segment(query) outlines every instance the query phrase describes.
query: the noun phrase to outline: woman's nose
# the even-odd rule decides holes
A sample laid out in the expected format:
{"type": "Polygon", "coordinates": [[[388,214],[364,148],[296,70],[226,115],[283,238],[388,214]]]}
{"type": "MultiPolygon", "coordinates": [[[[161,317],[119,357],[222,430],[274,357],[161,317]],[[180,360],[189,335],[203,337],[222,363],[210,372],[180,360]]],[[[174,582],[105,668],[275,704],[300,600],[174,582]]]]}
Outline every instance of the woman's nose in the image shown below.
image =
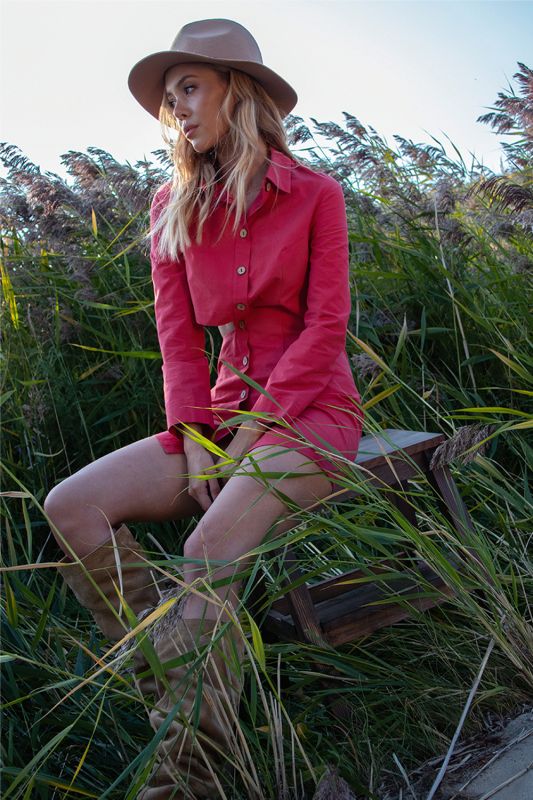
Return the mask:
{"type": "Polygon", "coordinates": [[[187,115],[187,112],[183,105],[179,100],[175,100],[172,112],[174,116],[177,120],[185,119],[187,115]]]}

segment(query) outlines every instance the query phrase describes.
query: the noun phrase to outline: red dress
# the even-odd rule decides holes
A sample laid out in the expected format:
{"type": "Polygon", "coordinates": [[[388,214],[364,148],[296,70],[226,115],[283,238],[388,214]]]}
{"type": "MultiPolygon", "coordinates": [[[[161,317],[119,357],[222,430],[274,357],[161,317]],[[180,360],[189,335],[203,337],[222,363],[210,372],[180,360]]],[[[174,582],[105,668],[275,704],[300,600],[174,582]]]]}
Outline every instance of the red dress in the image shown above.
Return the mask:
{"type": "MultiPolygon", "coordinates": [[[[266,412],[271,428],[256,441],[251,449],[270,443],[298,449],[328,473],[336,473],[340,466],[326,457],[329,451],[354,460],[361,435],[362,411],[345,348],[346,331],[351,305],[349,286],[347,220],[342,188],[333,178],[298,163],[272,147],[269,166],[260,191],[235,234],[232,217],[220,239],[226,205],[231,200],[226,191],[204,225],[202,244],[192,243],[183,256],[164,260],[156,255],[154,236],[151,257],[157,329],[163,361],[164,395],[168,430],[155,435],[166,453],[183,453],[182,436],[170,429],[178,422],[206,424],[213,440],[223,446],[229,429],[216,427],[242,411],[266,412]],[[205,349],[205,326],[226,326],[234,329],[224,336],[218,361],[216,384],[210,389],[210,371],[205,349]],[[244,376],[265,390],[264,394],[244,376]]],[[[165,184],[156,192],[151,209],[152,224],[169,198],[170,184],[165,184]]],[[[224,190],[217,188],[215,198],[224,190]]]]}

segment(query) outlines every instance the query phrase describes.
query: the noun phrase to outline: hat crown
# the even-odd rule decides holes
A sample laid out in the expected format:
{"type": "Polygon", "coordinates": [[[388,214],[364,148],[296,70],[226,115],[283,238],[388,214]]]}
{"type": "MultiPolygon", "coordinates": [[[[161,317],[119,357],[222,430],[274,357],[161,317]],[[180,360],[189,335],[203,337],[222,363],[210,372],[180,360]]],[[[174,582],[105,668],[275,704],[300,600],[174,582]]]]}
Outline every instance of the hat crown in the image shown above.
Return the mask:
{"type": "Polygon", "coordinates": [[[150,54],[136,63],[130,71],[128,79],[129,88],[136,99],[156,119],[160,118],[161,106],[165,91],[164,77],[167,70],[179,64],[191,62],[210,63],[239,71],[250,76],[260,84],[276,105],[283,118],[293,109],[297,101],[296,92],[283,78],[264,64],[259,46],[250,32],[239,23],[226,19],[208,19],[188,23],[180,29],[172,44],[171,49],[150,54]]]}
{"type": "Polygon", "coordinates": [[[192,22],[187,24],[180,29],[171,46],[171,50],[195,54],[204,58],[239,61],[248,61],[262,64],[263,62],[259,46],[249,31],[237,22],[225,19],[210,19],[192,22]]]}

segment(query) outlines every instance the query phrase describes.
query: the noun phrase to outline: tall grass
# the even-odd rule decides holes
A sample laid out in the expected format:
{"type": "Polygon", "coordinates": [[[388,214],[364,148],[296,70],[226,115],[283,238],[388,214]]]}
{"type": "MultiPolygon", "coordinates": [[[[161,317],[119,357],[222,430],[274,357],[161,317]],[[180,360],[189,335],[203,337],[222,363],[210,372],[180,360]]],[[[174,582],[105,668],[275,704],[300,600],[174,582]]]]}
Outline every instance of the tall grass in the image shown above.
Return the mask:
{"type": "MultiPolygon", "coordinates": [[[[347,346],[366,409],[366,432],[392,427],[443,432],[452,439],[452,470],[475,526],[467,542],[461,541],[441,513],[423,475],[411,484],[411,498],[420,527],[414,528],[342,458],[342,483],[359,494],[358,503],[336,499],[294,518],[295,527],[274,544],[268,536],[260,548],[244,594],[244,603],[258,573],[265,575],[268,593],[250,618],[243,609],[240,620],[249,640],[239,729],[223,784],[228,798],[310,798],[327,765],[335,766],[360,796],[378,797],[380,782],[446,751],[490,641],[495,643],[466,722],[466,732],[478,730],[487,714],[508,713],[532,697],[533,661],[530,461],[532,371],[530,314],[533,221],[532,156],[533,73],[520,63],[517,93],[502,94],[483,122],[515,137],[506,146],[508,169],[497,176],[478,163],[449,158],[440,144],[430,147],[396,137],[395,149],[348,113],[343,126],[291,117],[287,125],[294,149],[344,184],[350,224],[353,307],[347,346]],[[398,569],[416,571],[414,554],[425,558],[456,590],[454,600],[339,649],[264,640],[257,626],[269,602],[284,590],[280,546],[292,544],[310,581],[395,558],[398,569]],[[483,566],[470,559],[460,575],[453,566],[453,554],[465,554],[465,544],[475,549],[483,566]],[[333,716],[333,699],[344,706],[344,718],[333,716]]],[[[2,404],[3,537],[2,664],[3,671],[2,778],[5,798],[135,797],[155,747],[124,656],[108,653],[91,619],[66,590],[52,566],[60,556],[41,506],[46,494],[58,482],[98,456],[162,429],[164,416],[148,257],[141,239],[146,226],[149,197],[167,173],[166,155],[158,151],[156,164],[122,165],[100,149],[64,155],[70,182],[41,171],[10,144],[0,150],[10,175],[2,184],[3,371],[0,397],[2,404]]],[[[134,527],[159,569],[175,582],[179,575],[183,542],[196,520],[134,527]]],[[[217,329],[208,331],[213,370],[220,342],[217,329]]]]}

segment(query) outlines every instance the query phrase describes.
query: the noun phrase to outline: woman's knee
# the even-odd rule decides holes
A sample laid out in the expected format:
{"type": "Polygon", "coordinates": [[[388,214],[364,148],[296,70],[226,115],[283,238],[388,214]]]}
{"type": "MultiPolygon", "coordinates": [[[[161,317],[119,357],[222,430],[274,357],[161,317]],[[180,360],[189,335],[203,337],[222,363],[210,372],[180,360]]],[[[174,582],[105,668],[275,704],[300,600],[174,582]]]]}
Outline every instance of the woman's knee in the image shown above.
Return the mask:
{"type": "Polygon", "coordinates": [[[242,545],[246,551],[244,531],[240,531],[238,524],[228,526],[221,520],[213,519],[206,524],[201,520],[193,531],[184,542],[183,549],[184,560],[188,563],[187,571],[195,575],[203,575],[208,570],[215,571],[225,567],[234,559],[243,554],[242,545]],[[240,546],[236,546],[236,541],[240,541],[240,546]]]}
{"type": "Polygon", "coordinates": [[[183,547],[183,554],[185,559],[197,560],[202,561],[209,556],[209,552],[214,550],[216,539],[216,531],[210,532],[206,525],[201,520],[185,541],[183,547]]]}
{"type": "Polygon", "coordinates": [[[54,524],[59,526],[68,523],[71,518],[79,513],[79,500],[71,489],[72,480],[72,476],[65,479],[58,484],[49,492],[44,501],[43,506],[47,518],[54,524]]]}
{"type": "Polygon", "coordinates": [[[231,479],[199,521],[195,528],[184,543],[183,550],[185,558],[201,562],[213,559],[231,559],[242,555],[257,545],[273,525],[281,526],[287,511],[287,506],[266,487],[260,485],[250,476],[242,476],[238,479],[231,479]]]}
{"type": "Polygon", "coordinates": [[[205,529],[197,529],[186,540],[183,547],[184,565],[183,576],[187,583],[193,583],[195,579],[204,580],[207,576],[211,576],[215,579],[223,575],[227,576],[231,574],[236,576],[244,570],[249,562],[250,556],[246,556],[247,551],[253,547],[253,543],[245,543],[241,541],[240,546],[236,548],[234,543],[225,542],[224,535],[220,536],[221,530],[213,531],[211,537],[205,529]]]}
{"type": "Polygon", "coordinates": [[[71,476],[55,486],[46,497],[43,505],[44,511],[52,532],[60,546],[64,549],[67,543],[82,554],[93,549],[96,545],[109,537],[111,526],[114,524],[96,504],[91,505],[79,490],[79,484],[74,480],[75,476],[71,476]]]}

